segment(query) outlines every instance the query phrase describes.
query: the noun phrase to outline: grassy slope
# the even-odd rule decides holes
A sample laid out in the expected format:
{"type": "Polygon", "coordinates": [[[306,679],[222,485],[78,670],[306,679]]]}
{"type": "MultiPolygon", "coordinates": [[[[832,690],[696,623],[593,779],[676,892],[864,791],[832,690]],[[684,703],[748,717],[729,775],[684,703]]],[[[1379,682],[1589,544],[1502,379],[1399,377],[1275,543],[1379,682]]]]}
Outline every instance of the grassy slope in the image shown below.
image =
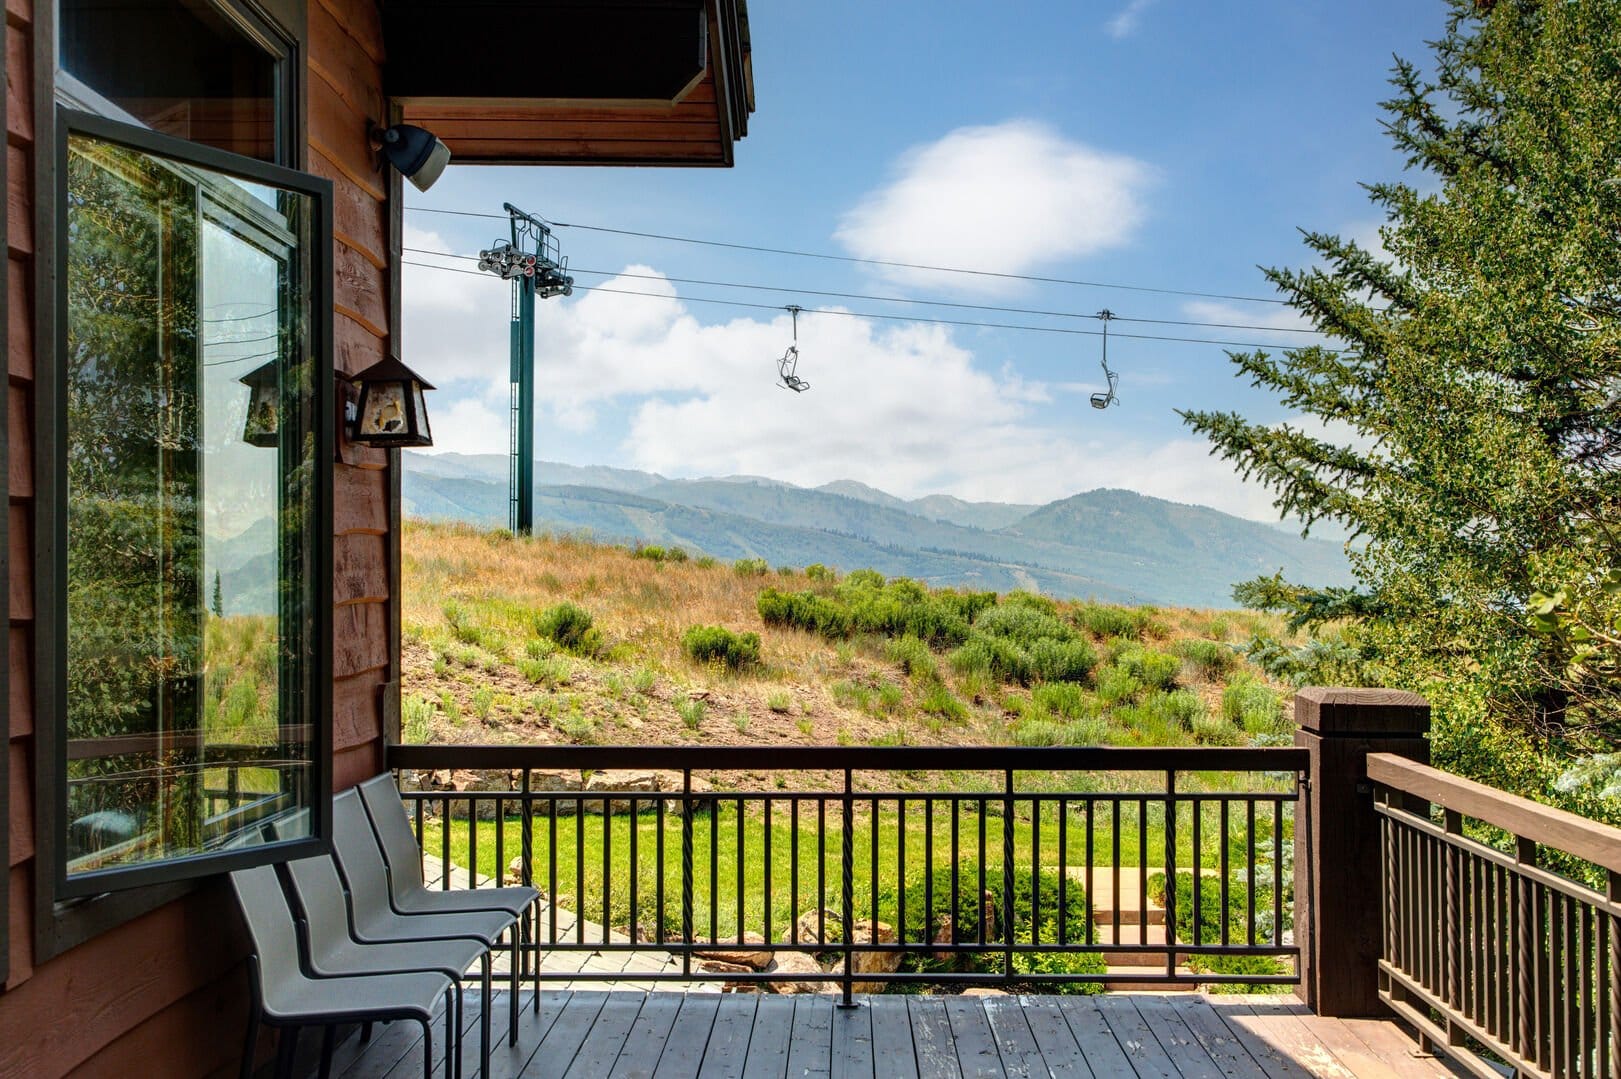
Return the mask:
{"type": "MultiPolygon", "coordinates": [[[[1277,740],[1285,731],[1286,692],[1256,685],[1262,678],[1234,652],[1231,671],[1212,673],[1182,662],[1171,687],[1133,690],[1108,659],[1125,650],[1175,651],[1191,637],[1226,643],[1246,641],[1257,629],[1283,636],[1274,619],[1249,613],[1164,609],[1149,611],[1139,640],[1091,636],[1101,664],[1083,688],[1081,709],[1062,716],[1032,700],[1033,690],[956,673],[940,654],[938,684],[929,676],[908,677],[882,638],[832,642],[802,631],[765,627],[754,605],[761,590],[829,587],[798,572],[743,576],[724,564],[653,562],[624,549],[553,537],[525,540],[465,526],[410,524],[404,543],[404,634],[405,716],[408,740],[506,742],[853,744],[1044,744],[1077,741],[1123,744],[1242,744],[1277,740]],[[763,665],[753,673],[737,674],[690,661],[681,650],[681,634],[697,623],[760,633],[763,665]],[[594,659],[566,654],[535,633],[536,612],[566,599],[588,609],[605,638],[605,650],[594,659]],[[1249,728],[1222,720],[1224,692],[1237,680],[1251,686],[1227,695],[1249,699],[1249,728]],[[967,707],[957,719],[941,714],[942,693],[967,707]],[[1172,692],[1180,692],[1179,710],[1165,707],[1172,692]],[[1190,719],[1188,695],[1198,698],[1197,715],[1190,719]]],[[[1073,618],[1081,608],[1062,602],[1059,615],[1073,618]]]]}

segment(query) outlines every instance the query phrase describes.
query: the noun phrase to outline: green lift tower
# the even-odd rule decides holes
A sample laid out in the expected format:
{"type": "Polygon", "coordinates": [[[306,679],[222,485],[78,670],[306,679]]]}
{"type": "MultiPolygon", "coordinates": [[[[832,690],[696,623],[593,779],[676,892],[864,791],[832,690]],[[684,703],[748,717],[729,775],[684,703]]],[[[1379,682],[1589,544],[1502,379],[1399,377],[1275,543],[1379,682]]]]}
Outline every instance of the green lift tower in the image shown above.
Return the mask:
{"type": "Polygon", "coordinates": [[[510,239],[499,240],[480,254],[478,268],[512,282],[510,340],[509,526],[515,534],[532,534],[534,479],[535,300],[572,294],[573,282],[551,229],[545,222],[506,203],[504,208],[510,219],[510,239]]]}

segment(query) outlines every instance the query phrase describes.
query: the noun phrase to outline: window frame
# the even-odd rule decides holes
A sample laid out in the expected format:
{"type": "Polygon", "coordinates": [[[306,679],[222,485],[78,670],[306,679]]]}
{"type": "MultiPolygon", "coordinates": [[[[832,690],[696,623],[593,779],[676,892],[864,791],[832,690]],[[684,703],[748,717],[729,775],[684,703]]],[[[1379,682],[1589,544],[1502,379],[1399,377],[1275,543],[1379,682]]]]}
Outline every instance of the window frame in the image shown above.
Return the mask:
{"type": "MultiPolygon", "coordinates": [[[[54,795],[50,833],[55,895],[59,899],[81,898],[114,890],[181,881],[329,852],[332,749],[330,714],[332,689],[331,618],[322,616],[319,582],[332,579],[331,543],[318,538],[313,547],[314,602],[304,691],[314,736],[311,748],[311,800],[311,836],[255,846],[194,854],[69,876],[67,869],[68,820],[63,801],[67,769],[66,698],[60,693],[50,714],[43,717],[54,735],[50,782],[54,795]]],[[[64,108],[58,112],[56,154],[57,188],[53,193],[58,221],[65,221],[69,137],[83,135],[189,165],[309,196],[314,209],[309,234],[311,273],[310,353],[315,359],[312,409],[315,420],[313,526],[318,537],[331,537],[333,476],[327,464],[333,457],[332,277],[331,273],[332,189],[331,181],[87,113],[64,108]]],[[[68,570],[66,368],[59,363],[53,373],[53,444],[48,461],[53,472],[51,524],[56,533],[49,572],[59,614],[67,592],[68,570]]],[[[56,339],[65,343],[68,336],[67,274],[68,236],[65,226],[56,233],[56,339]]],[[[58,617],[50,643],[52,684],[67,689],[68,619],[58,617]]]]}
{"type": "MultiPolygon", "coordinates": [[[[33,186],[34,286],[29,305],[33,325],[34,401],[32,409],[33,512],[24,524],[32,546],[32,575],[22,594],[31,599],[28,653],[34,718],[30,792],[12,788],[12,798],[28,798],[34,808],[31,961],[35,966],[208,885],[207,879],[195,877],[77,898],[58,898],[54,821],[62,812],[55,806],[60,790],[55,775],[57,747],[65,732],[53,724],[65,719],[64,685],[51,681],[65,665],[65,655],[56,651],[65,614],[53,564],[61,555],[55,521],[65,511],[64,492],[54,489],[59,430],[55,421],[59,391],[59,269],[54,260],[65,225],[58,213],[57,128],[64,103],[74,103],[72,78],[58,68],[57,3],[44,0],[36,5],[32,55],[33,117],[37,140],[29,172],[33,186]]],[[[279,165],[309,182],[306,108],[308,21],[302,0],[203,0],[258,38],[268,35],[282,66],[278,73],[278,123],[286,124],[285,137],[277,139],[279,165]]],[[[319,341],[320,390],[332,394],[332,200],[329,190],[321,224],[325,247],[315,255],[327,268],[316,283],[319,293],[312,314],[312,338],[319,341]]],[[[331,683],[316,686],[317,761],[328,789],[332,774],[331,683]]],[[[316,546],[326,580],[331,580],[331,469],[321,468],[326,496],[320,502],[322,540],[316,546]]],[[[330,673],[332,621],[325,602],[316,617],[320,664],[330,673]]],[[[327,443],[326,455],[335,453],[333,407],[318,413],[316,437],[327,443]]],[[[219,151],[234,167],[265,168],[266,163],[219,151]]],[[[310,844],[323,851],[330,847],[327,838],[310,844]]],[[[180,139],[188,154],[201,147],[180,139]]]]}

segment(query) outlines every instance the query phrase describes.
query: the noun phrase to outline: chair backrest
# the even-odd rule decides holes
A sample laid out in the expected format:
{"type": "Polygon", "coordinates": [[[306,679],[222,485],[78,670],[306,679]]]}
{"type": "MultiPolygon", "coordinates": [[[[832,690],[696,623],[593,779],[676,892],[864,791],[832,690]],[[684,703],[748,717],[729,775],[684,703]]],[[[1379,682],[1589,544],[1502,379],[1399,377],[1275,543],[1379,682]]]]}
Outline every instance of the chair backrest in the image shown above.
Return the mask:
{"type": "Polygon", "coordinates": [[[421,853],[392,774],[386,772],[360,784],[358,788],[391,873],[391,881],[398,895],[402,888],[419,888],[423,886],[421,853]]]}
{"type": "Polygon", "coordinates": [[[285,867],[294,892],[304,916],[312,960],[349,942],[349,913],[342,883],[332,859],[326,855],[288,861],[285,867]]]}
{"type": "Polygon", "coordinates": [[[357,922],[364,920],[370,912],[389,911],[391,907],[388,891],[388,872],[359,794],[351,788],[336,796],[333,802],[333,840],[334,856],[348,890],[357,922]]]}
{"type": "Polygon", "coordinates": [[[271,1008],[289,999],[303,979],[298,963],[299,954],[294,920],[275,868],[267,865],[233,871],[229,874],[232,887],[249,932],[258,961],[261,999],[271,1008]]]}

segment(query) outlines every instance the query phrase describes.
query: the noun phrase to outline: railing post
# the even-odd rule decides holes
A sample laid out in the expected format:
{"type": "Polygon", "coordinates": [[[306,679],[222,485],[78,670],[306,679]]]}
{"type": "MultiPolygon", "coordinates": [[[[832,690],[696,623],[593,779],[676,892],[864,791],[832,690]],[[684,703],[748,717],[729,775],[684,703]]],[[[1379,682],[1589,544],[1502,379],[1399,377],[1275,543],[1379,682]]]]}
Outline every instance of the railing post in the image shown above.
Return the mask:
{"type": "Polygon", "coordinates": [[[1295,830],[1295,937],[1300,944],[1302,994],[1308,1006],[1322,1016],[1377,1016],[1386,1011],[1379,999],[1378,963],[1382,949],[1382,894],[1385,884],[1381,870],[1379,822],[1365,768],[1368,753],[1390,753],[1428,763],[1429,703],[1415,694],[1391,690],[1306,687],[1297,693],[1295,746],[1309,750],[1310,762],[1295,830]]]}

